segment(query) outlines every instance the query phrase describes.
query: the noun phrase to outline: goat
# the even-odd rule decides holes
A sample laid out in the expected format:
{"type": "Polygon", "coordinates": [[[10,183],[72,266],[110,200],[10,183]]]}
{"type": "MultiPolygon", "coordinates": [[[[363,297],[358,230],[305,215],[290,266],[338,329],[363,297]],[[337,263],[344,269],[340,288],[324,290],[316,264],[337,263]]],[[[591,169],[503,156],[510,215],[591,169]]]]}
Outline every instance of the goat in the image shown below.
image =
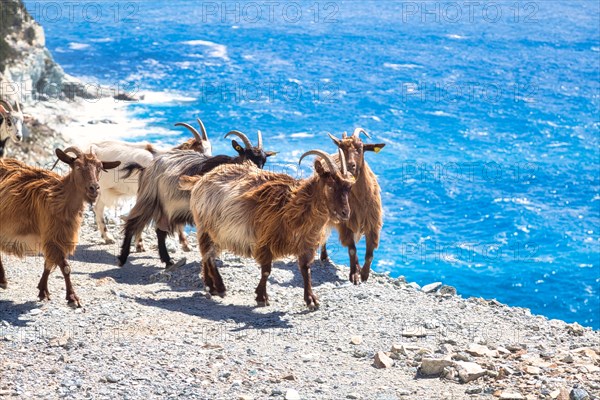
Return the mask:
{"type": "Polygon", "coordinates": [[[0,99],[0,158],[4,157],[5,148],[7,140],[10,138],[15,142],[21,142],[23,137],[22,130],[24,117],[18,102],[16,102],[16,110],[11,106],[9,102],[0,99]]]}
{"type": "MultiPolygon", "coordinates": [[[[71,269],[66,257],[73,254],[78,240],[78,234],[85,202],[93,203],[99,196],[98,178],[101,171],[116,168],[121,162],[101,162],[92,152],[85,154],[76,147],[69,147],[63,151],[59,149],[55,151],[57,158],[72,167],[70,173],[63,177],[51,171],[32,167],[13,159],[0,160],[0,238],[0,252],[15,255],[20,257],[42,253],[45,259],[44,271],[38,285],[40,300],[49,300],[48,277],[58,264],[60,268],[66,285],[66,298],[71,305],[81,307],[80,301],[74,290],[70,277],[71,269]],[[71,157],[66,153],[73,153],[77,157],[71,157]]],[[[4,268],[0,258],[0,287],[7,289],[7,281],[4,268]]]]}
{"type": "MultiPolygon", "coordinates": [[[[189,203],[190,199],[189,193],[179,189],[179,177],[186,175],[202,175],[223,164],[238,164],[248,160],[256,164],[258,168],[263,168],[267,158],[277,153],[262,150],[262,135],[259,130],[257,146],[253,146],[247,136],[236,130],[228,132],[225,136],[235,135],[241,139],[246,147],[242,147],[237,141],[232,140],[232,144],[238,153],[238,157],[231,157],[226,155],[208,156],[189,151],[170,152],[157,156],[143,172],[141,176],[137,200],[127,219],[124,230],[125,235],[118,261],[120,267],[126,263],[130,250],[130,244],[134,235],[139,235],[151,221],[155,221],[160,260],[165,263],[167,268],[171,267],[175,264],[168,254],[165,242],[167,234],[173,231],[174,226],[185,224],[193,224],[193,217],[190,211],[189,203]]],[[[127,168],[139,168],[139,166],[132,165],[127,168]]]]}
{"type": "MultiPolygon", "coordinates": [[[[121,169],[113,174],[102,174],[99,179],[100,189],[100,195],[94,206],[94,210],[98,229],[106,244],[116,243],[114,239],[107,229],[104,220],[104,208],[113,206],[127,198],[135,197],[138,189],[138,179],[129,179],[131,174],[124,176],[120,176],[121,169]]],[[[115,141],[106,141],[92,144],[93,151],[101,161],[110,160],[119,160],[124,165],[129,165],[133,163],[146,167],[150,164],[154,157],[160,154],[166,153],[166,150],[160,150],[147,143],[131,143],[115,141]]],[[[204,126],[201,120],[197,119],[201,129],[202,135],[195,129],[188,124],[179,122],[175,126],[183,126],[190,130],[194,137],[171,150],[192,150],[211,156],[211,145],[204,126]]],[[[178,227],[179,240],[184,251],[190,251],[189,245],[187,241],[182,227],[178,227]]],[[[140,234],[137,238],[136,251],[143,251],[143,243],[140,234]]]]}
{"type": "Polygon", "coordinates": [[[286,174],[263,171],[249,163],[222,166],[201,177],[182,177],[180,187],[191,192],[190,206],[196,226],[199,246],[202,256],[202,274],[204,282],[212,294],[224,295],[226,288],[214,262],[220,249],[226,249],[244,257],[253,257],[261,267],[261,279],[255,291],[257,304],[269,305],[266,285],[274,260],[290,255],[296,255],[304,283],[304,299],[309,309],[316,309],[319,304],[317,296],[313,293],[310,268],[318,246],[324,239],[326,227],[331,221],[346,221],[351,216],[348,198],[353,182],[347,171],[343,153],[339,154],[341,167],[326,153],[320,150],[311,150],[302,155],[299,162],[308,155],[317,155],[329,166],[325,169],[320,163],[316,165],[314,175],[307,179],[297,180],[286,174]]]}
{"type": "MultiPolygon", "coordinates": [[[[363,143],[360,137],[360,132],[370,138],[367,132],[361,128],[356,128],[352,136],[348,137],[345,132],[340,140],[329,133],[329,136],[345,156],[346,161],[349,172],[355,177],[356,181],[352,188],[349,200],[352,213],[349,220],[332,224],[338,231],[340,241],[343,246],[347,247],[350,260],[350,273],[349,280],[355,284],[367,281],[370,273],[374,250],[378,248],[383,214],[379,185],[376,176],[370,168],[364,157],[365,152],[370,151],[378,152],[384,147],[386,143],[370,144],[363,143]],[[364,264],[361,270],[356,249],[356,243],[364,235],[366,239],[366,251],[364,264]]],[[[324,261],[328,259],[325,240],[322,245],[320,259],[324,261]]]]}

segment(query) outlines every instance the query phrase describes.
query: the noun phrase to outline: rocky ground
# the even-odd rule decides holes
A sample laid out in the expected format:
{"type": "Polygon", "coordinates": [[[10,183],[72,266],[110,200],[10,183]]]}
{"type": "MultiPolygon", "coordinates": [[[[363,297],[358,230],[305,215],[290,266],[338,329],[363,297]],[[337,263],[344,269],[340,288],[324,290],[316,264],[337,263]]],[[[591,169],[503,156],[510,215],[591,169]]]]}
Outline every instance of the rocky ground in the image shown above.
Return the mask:
{"type": "MultiPolygon", "coordinates": [[[[229,291],[224,298],[211,298],[204,290],[199,274],[199,252],[181,253],[174,240],[169,246],[177,258],[187,257],[186,265],[166,272],[159,262],[152,233],[146,235],[147,252],[134,254],[123,268],[116,267],[117,245],[104,245],[97,233],[91,212],[87,212],[77,253],[71,259],[74,281],[84,308],[72,309],[66,305],[62,275],[56,270],[49,284],[54,299],[46,304],[36,301],[36,285],[44,265],[41,256],[24,260],[3,256],[9,279],[9,289],[0,291],[0,397],[41,398],[86,398],[321,399],[596,399],[600,393],[600,359],[599,332],[530,314],[528,310],[477,298],[463,299],[450,287],[436,284],[420,287],[376,273],[368,282],[355,287],[347,282],[347,268],[317,261],[313,269],[313,283],[323,305],[313,313],[304,308],[301,276],[292,261],[275,263],[269,285],[271,307],[255,307],[253,290],[259,280],[259,268],[251,261],[225,254],[221,271],[229,291]]],[[[119,237],[113,214],[111,229],[119,237]]]]}

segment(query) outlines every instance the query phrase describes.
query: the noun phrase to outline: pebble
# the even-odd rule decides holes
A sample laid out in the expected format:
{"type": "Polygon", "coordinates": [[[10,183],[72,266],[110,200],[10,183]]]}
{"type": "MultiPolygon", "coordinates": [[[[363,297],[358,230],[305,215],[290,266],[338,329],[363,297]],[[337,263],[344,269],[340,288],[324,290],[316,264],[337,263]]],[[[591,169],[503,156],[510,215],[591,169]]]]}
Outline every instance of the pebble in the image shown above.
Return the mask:
{"type": "Polygon", "coordinates": [[[454,365],[454,361],[443,359],[427,358],[423,358],[420,366],[419,371],[422,375],[427,376],[437,376],[441,374],[445,367],[452,366],[454,365]]]}
{"type": "Polygon", "coordinates": [[[285,396],[285,400],[300,400],[301,398],[299,392],[294,389],[288,389],[286,392],[285,396]]]}
{"type": "Polygon", "coordinates": [[[374,359],[374,363],[377,368],[391,368],[393,365],[393,360],[389,357],[384,353],[384,352],[380,351],[375,354],[374,359]]]}
{"type": "Polygon", "coordinates": [[[360,399],[360,396],[356,393],[349,393],[346,397],[346,398],[351,399],[360,399]]]}
{"type": "Polygon", "coordinates": [[[356,336],[352,336],[350,340],[350,343],[356,345],[360,345],[362,342],[362,337],[360,336],[354,335],[356,336]]]}
{"type": "Polygon", "coordinates": [[[109,383],[118,383],[121,379],[120,377],[110,374],[105,376],[105,380],[109,383]]]}
{"type": "Polygon", "coordinates": [[[518,392],[510,391],[503,391],[500,395],[500,400],[525,400],[524,396],[518,392]]]}
{"type": "Polygon", "coordinates": [[[586,390],[585,390],[581,388],[574,388],[570,393],[570,399],[568,400],[590,400],[590,397],[586,390]]]}

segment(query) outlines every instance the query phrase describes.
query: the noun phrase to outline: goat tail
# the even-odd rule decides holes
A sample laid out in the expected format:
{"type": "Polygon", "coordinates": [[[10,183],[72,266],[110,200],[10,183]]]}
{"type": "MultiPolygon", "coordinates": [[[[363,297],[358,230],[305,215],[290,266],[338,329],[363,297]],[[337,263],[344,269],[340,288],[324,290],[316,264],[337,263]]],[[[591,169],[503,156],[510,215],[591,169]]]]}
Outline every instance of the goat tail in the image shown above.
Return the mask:
{"type": "Polygon", "coordinates": [[[143,172],[146,168],[144,167],[138,163],[134,162],[131,163],[129,163],[124,167],[120,169],[119,168],[119,172],[125,172],[125,174],[120,178],[125,179],[126,179],[130,177],[134,174],[143,172]]]}
{"type": "Polygon", "coordinates": [[[179,188],[184,191],[191,191],[195,185],[197,181],[202,177],[200,176],[181,176],[179,180],[179,188]]]}

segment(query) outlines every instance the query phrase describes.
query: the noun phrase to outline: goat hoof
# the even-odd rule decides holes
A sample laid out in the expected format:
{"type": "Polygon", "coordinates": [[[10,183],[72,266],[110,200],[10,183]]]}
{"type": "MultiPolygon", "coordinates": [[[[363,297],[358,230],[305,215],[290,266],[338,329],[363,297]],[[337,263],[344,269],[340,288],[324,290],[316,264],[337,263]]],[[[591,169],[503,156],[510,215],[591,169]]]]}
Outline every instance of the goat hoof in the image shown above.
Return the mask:
{"type": "Polygon", "coordinates": [[[173,260],[171,260],[168,262],[167,262],[165,267],[167,271],[169,271],[180,267],[186,264],[187,261],[186,258],[182,258],[176,263],[173,262],[173,260]]]}
{"type": "Polygon", "coordinates": [[[5,289],[9,288],[8,287],[8,282],[0,282],[0,288],[5,289]]]}
{"type": "Polygon", "coordinates": [[[109,237],[105,237],[107,238],[104,238],[105,242],[105,244],[114,244],[116,243],[114,238],[109,237]]]}
{"type": "Polygon", "coordinates": [[[126,261],[122,261],[121,259],[118,259],[118,263],[116,264],[120,267],[123,267],[126,261]]]}
{"type": "Polygon", "coordinates": [[[136,252],[145,252],[145,249],[143,245],[137,245],[136,248],[136,252]]]}
{"type": "Polygon", "coordinates": [[[257,296],[256,298],[257,306],[260,307],[270,306],[269,300],[267,295],[263,295],[261,296],[257,296]]]}
{"type": "Polygon", "coordinates": [[[366,282],[367,281],[369,277],[369,273],[363,274],[362,272],[361,274],[361,278],[362,282],[366,282]]]}
{"type": "Polygon", "coordinates": [[[183,245],[182,246],[182,250],[185,252],[190,252],[193,250],[188,246],[190,245],[185,244],[183,245]]]}
{"type": "Polygon", "coordinates": [[[70,307],[75,308],[80,308],[82,307],[79,299],[76,294],[72,294],[67,296],[68,304],[70,307]]]}
{"type": "Polygon", "coordinates": [[[318,309],[319,308],[319,304],[318,299],[315,295],[310,295],[306,300],[306,302],[307,306],[310,311],[314,311],[318,309]]]}
{"type": "Polygon", "coordinates": [[[39,295],[38,294],[39,301],[50,301],[50,294],[48,291],[40,290],[39,295]]]}
{"type": "Polygon", "coordinates": [[[351,274],[349,278],[350,282],[351,282],[355,285],[357,285],[360,283],[361,279],[360,274],[358,273],[353,273],[355,274],[351,274]]]}
{"type": "Polygon", "coordinates": [[[218,297],[224,298],[226,294],[225,290],[211,289],[209,293],[213,296],[220,296],[218,297]]]}

